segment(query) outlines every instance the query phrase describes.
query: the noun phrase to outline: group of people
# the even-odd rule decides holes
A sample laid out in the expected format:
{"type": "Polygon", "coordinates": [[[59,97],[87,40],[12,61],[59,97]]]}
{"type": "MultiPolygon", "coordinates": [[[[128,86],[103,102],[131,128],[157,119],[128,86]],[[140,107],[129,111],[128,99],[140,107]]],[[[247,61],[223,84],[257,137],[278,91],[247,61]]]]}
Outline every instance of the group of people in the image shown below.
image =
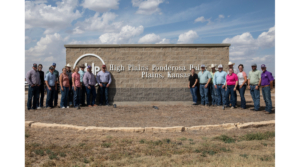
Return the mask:
{"type": "Polygon", "coordinates": [[[27,109],[39,109],[44,108],[43,101],[44,103],[44,91],[45,85],[47,90],[46,109],[57,107],[58,101],[58,91],[60,88],[61,96],[60,108],[65,109],[65,108],[74,107],[80,110],[80,106],[86,106],[91,107],[95,106],[96,95],[97,95],[95,86],[99,85],[100,99],[98,106],[105,105],[109,105],[108,96],[108,88],[112,81],[110,73],[106,69],[106,65],[102,65],[102,69],[98,72],[96,76],[91,72],[91,66],[87,67],[87,71],[83,71],[86,68],[84,64],[80,65],[71,71],[71,67],[68,63],[62,70],[62,72],[59,76],[59,72],[56,69],[56,63],[53,63],[49,68],[49,72],[48,70],[44,76],[43,68],[42,64],[36,65],[38,64],[34,63],[31,70],[27,72],[26,76],[26,80],[28,84],[28,94],[27,109]]]}
{"type": "Polygon", "coordinates": [[[237,95],[236,91],[239,91],[240,96],[241,100],[241,108],[246,110],[245,92],[247,85],[254,103],[254,111],[258,111],[260,107],[260,86],[262,89],[263,98],[266,104],[265,111],[266,114],[270,114],[272,110],[271,91],[273,87],[273,83],[274,79],[271,73],[266,70],[265,64],[262,64],[261,67],[262,72],[257,69],[257,64],[251,64],[252,69],[249,73],[249,77],[244,71],[244,65],[242,64],[238,65],[239,72],[233,67],[235,63],[229,62],[228,65],[229,70],[227,72],[223,71],[223,64],[218,65],[218,71],[216,71],[216,65],[214,64],[211,65],[211,71],[206,70],[206,66],[201,64],[201,70],[198,74],[195,74],[195,69],[191,69],[191,74],[189,78],[189,86],[193,99],[193,105],[197,105],[197,96],[198,84],[200,92],[201,105],[209,106],[209,93],[211,96],[211,105],[214,106],[231,107],[233,109],[237,107],[237,95]]]}

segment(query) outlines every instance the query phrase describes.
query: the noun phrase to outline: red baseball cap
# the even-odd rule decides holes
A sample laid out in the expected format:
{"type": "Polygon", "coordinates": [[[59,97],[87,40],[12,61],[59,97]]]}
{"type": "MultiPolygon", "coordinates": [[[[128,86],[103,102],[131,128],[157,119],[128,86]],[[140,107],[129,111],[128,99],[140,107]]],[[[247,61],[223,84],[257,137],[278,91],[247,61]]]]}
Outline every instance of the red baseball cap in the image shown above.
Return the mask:
{"type": "Polygon", "coordinates": [[[105,63],[103,66],[102,64],[102,67],[106,67],[105,63]]]}

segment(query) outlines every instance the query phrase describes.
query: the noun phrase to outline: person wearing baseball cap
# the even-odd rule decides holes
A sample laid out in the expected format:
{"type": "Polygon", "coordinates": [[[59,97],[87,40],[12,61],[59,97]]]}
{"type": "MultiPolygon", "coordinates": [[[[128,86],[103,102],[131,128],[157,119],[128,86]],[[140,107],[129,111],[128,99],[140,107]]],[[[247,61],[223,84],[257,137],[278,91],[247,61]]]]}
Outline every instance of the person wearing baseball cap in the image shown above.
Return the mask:
{"type": "Polygon", "coordinates": [[[106,70],[106,65],[104,64],[103,63],[101,71],[98,72],[96,77],[97,81],[98,85],[99,83],[99,88],[97,89],[100,89],[100,100],[98,106],[100,106],[103,104],[103,100],[108,107],[109,104],[108,97],[108,93],[109,85],[110,85],[112,80],[111,78],[111,74],[107,71],[106,70]]]}
{"type": "Polygon", "coordinates": [[[257,64],[254,63],[250,66],[252,67],[252,71],[249,72],[248,83],[248,89],[250,89],[250,93],[252,97],[254,104],[254,109],[252,109],[250,110],[257,111],[258,111],[260,107],[260,89],[259,89],[261,82],[261,73],[258,69],[257,71],[257,64]]]}
{"type": "Polygon", "coordinates": [[[37,70],[37,65],[35,62],[32,67],[32,70],[28,71],[26,75],[26,80],[28,84],[29,87],[28,91],[28,95],[27,108],[28,110],[33,109],[35,110],[37,106],[36,105],[38,100],[39,92],[39,85],[41,85],[41,82],[39,72],[37,70]],[[33,101],[32,103],[32,99],[33,97],[33,101]]]}
{"type": "Polygon", "coordinates": [[[227,74],[224,70],[223,72],[223,67],[221,63],[218,67],[218,71],[215,74],[213,80],[214,86],[216,90],[217,94],[217,100],[218,98],[217,104],[218,106],[222,106],[222,103],[224,107],[226,105],[225,94],[225,90],[226,78],[227,74]]]}
{"type": "Polygon", "coordinates": [[[74,92],[71,90],[73,86],[72,83],[72,76],[71,65],[69,63],[65,66],[66,70],[66,74],[68,75],[70,87],[67,97],[67,102],[68,106],[72,107],[73,101],[73,96],[74,92]]]}
{"type": "Polygon", "coordinates": [[[86,88],[87,96],[87,103],[88,107],[90,107],[95,106],[96,92],[95,87],[96,83],[96,79],[94,74],[91,71],[91,66],[88,66],[87,71],[84,75],[83,80],[83,82],[86,88]],[[90,95],[92,95],[92,101],[90,101],[90,95]]]}
{"type": "Polygon", "coordinates": [[[49,68],[49,73],[46,74],[45,78],[45,82],[47,91],[46,108],[46,109],[50,109],[54,107],[53,105],[53,101],[55,96],[55,91],[57,91],[57,78],[55,74],[54,73],[54,68],[55,67],[51,66],[49,68]]]}
{"type": "MultiPolygon", "coordinates": [[[[55,74],[57,85],[59,85],[59,76],[60,76],[58,71],[56,69],[56,63],[53,63],[52,66],[54,70],[53,71],[54,76],[55,74]]],[[[57,107],[58,101],[58,89],[55,89],[54,92],[54,98],[53,96],[54,106],[52,107],[57,107]]],[[[48,71],[45,73],[47,74],[50,72],[48,71]]]]}
{"type": "Polygon", "coordinates": [[[262,71],[261,76],[261,84],[263,97],[266,105],[265,109],[266,113],[265,111],[266,114],[271,114],[272,110],[271,92],[271,91],[273,87],[273,83],[274,79],[271,72],[267,71],[266,68],[265,64],[262,64],[261,67],[262,71]]]}
{"type": "Polygon", "coordinates": [[[201,105],[205,105],[207,108],[209,105],[208,95],[209,89],[209,84],[211,79],[211,75],[210,72],[205,69],[206,68],[204,64],[201,65],[201,70],[198,74],[199,81],[200,87],[199,85],[201,100],[200,98],[201,102],[201,105]]]}
{"type": "Polygon", "coordinates": [[[80,79],[81,89],[79,91],[79,97],[80,95],[79,101],[80,99],[79,104],[80,102],[81,106],[86,106],[85,100],[86,102],[86,96],[85,98],[86,94],[86,87],[84,85],[83,81],[83,77],[86,72],[84,71],[86,66],[83,64],[82,63],[79,67],[80,69],[78,73],[80,74],[80,79]]]}
{"type": "Polygon", "coordinates": [[[213,83],[213,80],[216,70],[215,71],[216,64],[211,64],[210,69],[211,67],[211,71],[210,73],[212,77],[212,78],[209,85],[209,89],[211,96],[212,100],[211,105],[213,106],[217,105],[217,97],[216,90],[213,83]]]}

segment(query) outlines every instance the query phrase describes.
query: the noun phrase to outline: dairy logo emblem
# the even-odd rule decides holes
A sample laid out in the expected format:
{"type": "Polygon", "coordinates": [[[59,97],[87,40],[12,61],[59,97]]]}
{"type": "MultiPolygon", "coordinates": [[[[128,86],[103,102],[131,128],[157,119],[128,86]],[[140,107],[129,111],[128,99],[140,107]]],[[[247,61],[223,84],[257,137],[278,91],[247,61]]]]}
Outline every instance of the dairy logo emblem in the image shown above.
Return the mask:
{"type": "MultiPolygon", "coordinates": [[[[91,56],[94,57],[98,58],[102,63],[102,64],[106,64],[105,63],[101,57],[95,54],[90,53],[86,53],[88,54],[85,54],[79,57],[75,62],[73,66],[73,70],[75,68],[78,63],[82,58],[91,56]]],[[[93,68],[91,70],[94,75],[96,75],[97,72],[100,71],[100,67],[98,66],[94,66],[94,64],[93,62],[90,66],[93,68]]],[[[85,65],[86,67],[84,71],[86,71],[87,65],[87,63],[85,63],[85,65]]]]}

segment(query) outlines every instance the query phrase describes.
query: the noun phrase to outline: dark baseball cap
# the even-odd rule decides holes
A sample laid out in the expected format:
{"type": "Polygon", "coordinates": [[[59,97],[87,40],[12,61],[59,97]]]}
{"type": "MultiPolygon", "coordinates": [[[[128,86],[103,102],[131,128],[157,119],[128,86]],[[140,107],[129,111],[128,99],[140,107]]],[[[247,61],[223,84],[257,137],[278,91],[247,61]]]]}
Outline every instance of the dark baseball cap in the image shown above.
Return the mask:
{"type": "Polygon", "coordinates": [[[264,63],[263,65],[262,63],[261,68],[265,68],[266,67],[264,63]]]}
{"type": "Polygon", "coordinates": [[[49,68],[49,70],[53,70],[54,69],[51,65],[49,68]]]}
{"type": "Polygon", "coordinates": [[[56,63],[51,64],[54,66],[56,66],[56,63]]]}
{"type": "Polygon", "coordinates": [[[37,67],[37,64],[35,63],[34,62],[33,67],[37,67]]]}
{"type": "Polygon", "coordinates": [[[91,68],[91,66],[88,66],[88,68],[91,68]]]}

